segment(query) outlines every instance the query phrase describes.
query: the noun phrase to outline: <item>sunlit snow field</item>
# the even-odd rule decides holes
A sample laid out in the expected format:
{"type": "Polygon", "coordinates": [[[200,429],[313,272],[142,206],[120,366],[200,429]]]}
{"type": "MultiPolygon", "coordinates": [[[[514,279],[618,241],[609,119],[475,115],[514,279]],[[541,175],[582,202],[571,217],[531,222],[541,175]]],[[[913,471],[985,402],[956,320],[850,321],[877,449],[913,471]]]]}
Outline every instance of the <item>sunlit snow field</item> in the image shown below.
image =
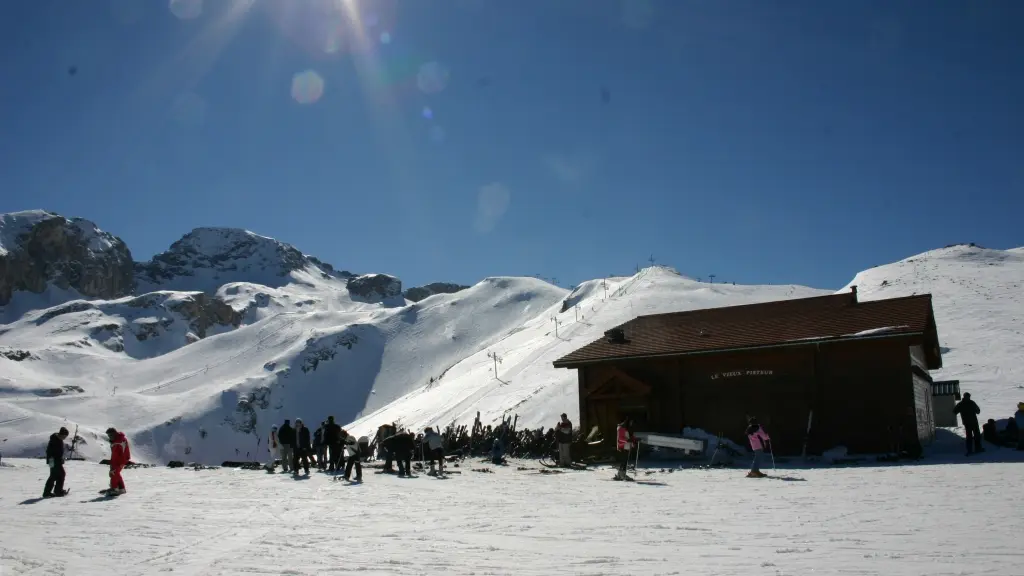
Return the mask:
{"type": "Polygon", "coordinates": [[[901,465],[777,470],[774,478],[747,480],[742,469],[640,471],[636,483],[613,482],[609,468],[542,475],[536,462],[522,461],[503,468],[467,461],[446,480],[425,476],[406,480],[365,470],[363,484],[352,485],[315,471],[309,479],[244,470],[137,469],[125,472],[128,494],[108,501],[96,493],[106,482],[106,468],[92,463],[68,463],[68,498],[39,500],[47,469],[40,460],[15,460],[0,470],[0,573],[49,575],[392,574],[576,574],[911,575],[1018,574],[1024,555],[1019,543],[1024,526],[1017,503],[1023,465],[1016,463],[901,465]]]}

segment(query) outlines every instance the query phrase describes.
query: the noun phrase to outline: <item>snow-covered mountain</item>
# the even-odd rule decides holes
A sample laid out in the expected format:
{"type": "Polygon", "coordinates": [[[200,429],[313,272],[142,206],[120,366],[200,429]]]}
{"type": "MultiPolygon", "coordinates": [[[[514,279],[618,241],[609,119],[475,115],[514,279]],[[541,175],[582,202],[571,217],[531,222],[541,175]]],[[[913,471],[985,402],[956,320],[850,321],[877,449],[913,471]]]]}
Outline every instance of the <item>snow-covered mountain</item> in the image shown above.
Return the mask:
{"type": "Polygon", "coordinates": [[[970,392],[982,410],[982,418],[1002,419],[1013,415],[1018,402],[1024,401],[1024,369],[1018,360],[1024,347],[1024,247],[1005,250],[987,249],[968,243],[931,251],[861,272],[848,284],[858,286],[859,299],[866,300],[932,293],[944,367],[932,374],[936,379],[959,380],[962,392],[970,392]]]}
{"type": "Polygon", "coordinates": [[[143,293],[161,290],[203,291],[212,294],[227,284],[244,283],[280,288],[296,281],[307,282],[312,279],[324,281],[339,279],[346,281],[354,275],[346,271],[336,272],[333,267],[303,254],[291,245],[246,230],[227,228],[197,228],[172,244],[168,250],[155,256],[148,262],[135,264],[136,292],[143,293]],[[292,273],[308,273],[309,278],[294,277],[292,273]]]}
{"type": "MultiPolygon", "coordinates": [[[[66,288],[48,283],[39,295],[22,289],[0,313],[0,437],[5,455],[38,455],[48,434],[61,425],[81,425],[87,457],[103,456],[99,433],[112,424],[130,433],[137,460],[185,459],[207,463],[262,454],[262,439],[271,424],[298,417],[314,424],[332,414],[356,434],[369,434],[381,423],[395,421],[414,427],[472,421],[478,411],[486,424],[514,412],[525,426],[551,425],[562,411],[577,418],[576,373],[552,368],[552,361],[637,315],[818,295],[828,292],[799,286],[740,286],[699,282],[664,267],[649,267],[633,276],[586,281],[570,292],[534,278],[488,278],[471,287],[438,284],[405,298],[399,279],[383,274],[358,275],[339,271],[276,240],[240,230],[203,228],[186,235],[166,252],[133,268],[134,295],[88,300],[69,282],[66,288]]],[[[959,246],[936,251],[861,273],[854,280],[865,298],[925,292],[934,293],[941,341],[948,349],[942,376],[959,377],[987,411],[990,397],[995,418],[1005,416],[1020,375],[1007,358],[1021,345],[1019,288],[1024,276],[1024,253],[959,246]]],[[[4,220],[4,250],[17,249],[25,234],[11,235],[4,220]]]]}

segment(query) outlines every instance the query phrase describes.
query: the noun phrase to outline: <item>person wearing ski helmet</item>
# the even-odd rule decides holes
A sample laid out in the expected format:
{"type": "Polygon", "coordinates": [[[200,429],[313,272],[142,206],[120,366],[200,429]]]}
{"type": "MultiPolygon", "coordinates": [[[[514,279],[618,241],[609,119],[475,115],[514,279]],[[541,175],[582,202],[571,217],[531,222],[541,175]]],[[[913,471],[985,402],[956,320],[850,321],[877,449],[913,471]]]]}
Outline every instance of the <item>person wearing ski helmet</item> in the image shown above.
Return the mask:
{"type": "Polygon", "coordinates": [[[65,479],[64,458],[65,442],[69,435],[69,431],[65,427],[61,427],[58,432],[51,435],[46,450],[46,456],[49,474],[44,486],[43,498],[60,497],[66,496],[67,492],[64,488],[65,479]]]}
{"type": "Polygon", "coordinates": [[[748,425],[745,432],[747,436],[754,454],[752,465],[747,477],[764,477],[765,475],[759,470],[759,460],[765,448],[770,442],[770,437],[759,423],[755,417],[750,417],[748,421],[748,425]]]}

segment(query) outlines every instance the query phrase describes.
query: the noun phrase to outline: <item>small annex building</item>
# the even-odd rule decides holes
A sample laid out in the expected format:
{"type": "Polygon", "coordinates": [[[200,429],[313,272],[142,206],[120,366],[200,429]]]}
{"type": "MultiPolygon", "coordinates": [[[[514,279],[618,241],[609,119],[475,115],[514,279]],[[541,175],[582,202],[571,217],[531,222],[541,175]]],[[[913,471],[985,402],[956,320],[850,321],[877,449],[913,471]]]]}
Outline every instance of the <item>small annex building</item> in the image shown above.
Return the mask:
{"type": "Polygon", "coordinates": [[[784,455],[815,454],[843,445],[852,453],[918,452],[934,438],[933,380],[929,372],[943,366],[930,294],[859,302],[855,286],[848,292],[817,297],[637,317],[553,363],[556,368],[577,369],[581,430],[597,426],[605,438],[614,438],[615,425],[629,415],[638,431],[678,434],[688,426],[746,445],[744,430],[748,417],[756,416],[772,436],[775,453],[784,455]]]}

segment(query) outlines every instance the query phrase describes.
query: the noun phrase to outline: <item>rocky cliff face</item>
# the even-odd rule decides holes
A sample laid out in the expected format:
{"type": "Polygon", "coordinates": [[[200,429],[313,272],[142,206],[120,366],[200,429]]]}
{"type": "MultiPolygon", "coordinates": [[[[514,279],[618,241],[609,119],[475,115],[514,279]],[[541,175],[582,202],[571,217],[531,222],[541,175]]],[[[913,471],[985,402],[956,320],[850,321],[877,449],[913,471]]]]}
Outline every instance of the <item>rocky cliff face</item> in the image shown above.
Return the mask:
{"type": "Polygon", "coordinates": [[[396,277],[385,274],[368,274],[351,278],[347,282],[347,289],[353,295],[369,299],[387,298],[397,296],[402,294],[401,281],[396,277]]]}
{"type": "Polygon", "coordinates": [[[470,288],[467,286],[451,283],[436,282],[421,286],[410,288],[405,291],[404,295],[406,299],[414,302],[418,302],[434,294],[449,294],[458,292],[470,288]]]}
{"type": "Polygon", "coordinates": [[[92,298],[111,299],[129,294],[133,284],[133,261],[127,246],[118,238],[101,230],[92,222],[79,218],[68,218],[46,211],[30,211],[0,215],[0,306],[7,304],[15,291],[43,292],[49,283],[63,289],[74,289],[84,296],[92,298]]]}
{"type": "Polygon", "coordinates": [[[236,328],[241,324],[242,314],[220,300],[200,292],[183,295],[175,299],[168,299],[165,293],[153,293],[133,298],[126,303],[128,307],[152,309],[161,307],[179,314],[189,321],[189,326],[192,332],[200,338],[206,338],[207,330],[215,326],[231,326],[236,328]]]}
{"type": "MultiPolygon", "coordinates": [[[[217,299],[222,287],[233,283],[235,293],[242,291],[238,286],[243,284],[280,288],[289,285],[315,290],[323,288],[317,282],[327,280],[325,293],[336,294],[342,283],[354,299],[373,302],[404,303],[403,297],[416,303],[433,294],[454,293],[469,288],[460,284],[438,282],[411,288],[403,294],[401,280],[388,274],[356,275],[304,254],[289,244],[241,229],[208,227],[194,229],[147,262],[134,262],[125,243],[118,238],[99,229],[91,222],[43,211],[32,211],[0,215],[0,306],[7,304],[16,291],[43,292],[49,283],[64,289],[73,288],[85,297],[108,300],[135,294],[140,296],[157,292],[203,292],[206,298],[196,298],[182,314],[195,320],[194,332],[202,338],[206,326],[239,324],[230,297],[226,303],[217,299]]],[[[315,297],[294,302],[296,306],[318,302],[315,297]]],[[[281,300],[289,305],[298,297],[285,294],[281,300]]],[[[47,305],[60,307],[59,300],[47,305]]]]}

